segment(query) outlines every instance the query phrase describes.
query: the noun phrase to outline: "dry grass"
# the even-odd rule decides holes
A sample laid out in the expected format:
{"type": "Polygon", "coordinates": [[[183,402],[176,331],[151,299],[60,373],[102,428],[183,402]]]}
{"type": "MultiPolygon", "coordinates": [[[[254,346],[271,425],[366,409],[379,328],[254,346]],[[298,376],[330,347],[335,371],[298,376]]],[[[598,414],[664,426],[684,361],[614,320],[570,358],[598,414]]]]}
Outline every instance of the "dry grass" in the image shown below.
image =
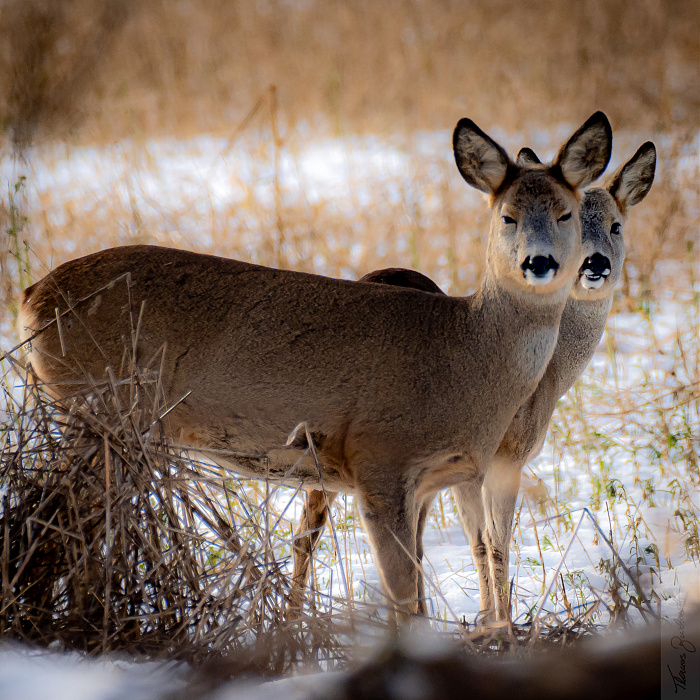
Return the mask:
{"type": "Polygon", "coordinates": [[[352,3],[262,1],[258,2],[127,0],[73,0],[56,4],[43,0],[17,0],[3,4],[0,38],[0,112],[13,133],[55,135],[102,143],[127,136],[184,135],[205,131],[230,132],[269,84],[278,85],[283,122],[327,133],[378,131],[384,133],[449,127],[464,115],[511,130],[544,123],[577,122],[596,108],[606,110],[617,127],[667,130],[697,123],[700,104],[700,11],[695,0],[583,0],[515,2],[486,0],[468,2],[392,0],[380,3],[364,0],[352,3]],[[77,133],[75,113],[84,117],[77,133]]]}
{"type": "MultiPolygon", "coordinates": [[[[482,277],[489,216],[487,206],[470,192],[454,167],[447,131],[430,153],[409,137],[365,143],[360,139],[339,140],[324,154],[326,145],[298,132],[288,132],[280,146],[273,138],[271,105],[268,98],[227,152],[225,139],[202,153],[197,141],[183,142],[168,152],[168,142],[126,143],[93,151],[37,150],[34,164],[18,164],[0,203],[0,221],[7,242],[0,250],[0,320],[8,321],[15,308],[17,291],[40,278],[57,264],[114,245],[148,243],[196,250],[263,264],[352,279],[383,266],[407,266],[429,274],[446,292],[460,296],[474,290],[482,277]],[[301,179],[298,190],[285,179],[275,188],[276,162],[283,157],[289,171],[303,173],[310,156],[331,159],[317,164],[343,183],[338,192],[311,196],[310,184],[301,179]],[[377,183],[364,181],[362,174],[373,147],[402,159],[401,170],[377,183]],[[192,178],[172,180],[159,146],[181,166],[192,159],[192,178]],[[83,162],[107,183],[100,191],[93,188],[80,171],[83,162]]],[[[633,210],[625,229],[627,253],[625,285],[617,308],[632,309],[673,285],[680,291],[687,280],[660,279],[653,275],[659,260],[678,260],[690,266],[697,257],[698,160],[687,166],[695,147],[693,133],[634,136],[623,132],[617,139],[616,158],[626,160],[646,137],[658,142],[659,162],[655,184],[646,200],[633,210]]],[[[531,141],[529,135],[508,136],[510,152],[531,141]]]]}
{"type": "MultiPolygon", "coordinates": [[[[284,623],[284,603],[290,584],[267,504],[238,480],[228,478],[214,465],[188,459],[172,450],[161,434],[158,417],[164,413],[157,380],[134,373],[127,385],[133,401],[124,406],[124,388],[107,382],[72,405],[69,413],[56,406],[48,395],[31,384],[16,385],[5,376],[3,387],[14,386],[14,397],[7,396],[9,414],[0,434],[0,583],[0,635],[44,646],[52,645],[93,653],[122,650],[154,657],[181,658],[199,664],[230,656],[236,669],[279,674],[294,663],[341,660],[346,656],[348,617],[333,620],[334,610],[312,610],[303,627],[284,623]]],[[[18,366],[7,356],[2,368],[10,372],[18,366]]]]}
{"type": "MultiPolygon", "coordinates": [[[[635,307],[630,288],[638,275],[647,296],[654,293],[653,271],[656,260],[697,256],[697,168],[678,169],[679,158],[694,146],[700,111],[700,9],[694,0],[522,2],[422,2],[395,0],[385,3],[261,2],[82,0],[13,0],[0,5],[0,115],[7,137],[2,154],[23,153],[2,189],[11,190],[23,175],[28,179],[14,198],[2,196],[0,225],[10,236],[0,250],[2,309],[13,308],[16,287],[42,276],[50,265],[111,245],[149,241],[330,275],[352,277],[387,264],[421,268],[452,294],[463,294],[477,286],[482,270],[486,208],[463,205],[465,189],[451,161],[448,135],[431,156],[416,151],[415,136],[420,129],[449,129],[466,114],[488,129],[513,130],[512,150],[536,143],[543,130],[567,121],[572,127],[598,108],[608,112],[616,132],[628,135],[615,149],[619,159],[628,157],[645,138],[654,138],[659,148],[659,172],[650,197],[634,213],[627,234],[630,275],[625,291],[627,308],[635,307]],[[276,188],[274,207],[260,198],[259,185],[278,178],[280,156],[298,166],[300,157],[324,135],[387,133],[409,160],[393,191],[376,191],[368,207],[349,174],[349,188],[339,197],[317,201],[276,188]],[[174,208],[139,196],[139,188],[153,173],[148,138],[181,137],[204,132],[219,134],[229,142],[220,150],[228,186],[247,190],[223,209],[208,202],[206,188],[225,183],[204,182],[199,199],[174,208]],[[37,166],[66,155],[65,146],[29,152],[23,146],[59,140],[69,144],[104,143],[111,161],[118,160],[124,174],[110,191],[58,197],[54,186],[35,191],[37,166]],[[245,179],[238,172],[251,163],[255,174],[245,179]],[[239,162],[241,142],[248,165],[239,162]]],[[[346,138],[346,155],[356,146],[346,138]]]]}

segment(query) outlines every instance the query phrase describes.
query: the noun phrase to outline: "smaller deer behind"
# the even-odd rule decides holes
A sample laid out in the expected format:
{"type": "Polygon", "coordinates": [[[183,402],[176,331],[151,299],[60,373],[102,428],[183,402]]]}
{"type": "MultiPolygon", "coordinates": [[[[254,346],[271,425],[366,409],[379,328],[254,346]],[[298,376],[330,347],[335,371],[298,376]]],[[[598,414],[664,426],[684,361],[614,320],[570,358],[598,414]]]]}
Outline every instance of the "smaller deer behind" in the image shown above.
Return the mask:
{"type": "MultiPolygon", "coordinates": [[[[522,467],[540,451],[557,401],[574,383],[589,362],[601,338],[612,302],[613,291],[621,278],[625,254],[622,227],[629,209],[643,200],[653,183],[656,159],[654,143],[646,142],[615,174],[606,188],[592,188],[586,192],[580,213],[584,260],[562,318],[557,346],[545,373],[535,392],[516,414],[504,438],[483,484],[470,482],[453,488],[461,521],[469,537],[480,586],[480,608],[488,616],[494,609],[499,619],[509,619],[508,553],[513,516],[522,467]]],[[[296,615],[303,601],[303,592],[309,573],[311,554],[328,516],[328,508],[338,494],[312,490],[301,518],[295,537],[294,587],[290,597],[290,608],[296,615]]],[[[360,281],[409,287],[432,293],[444,293],[431,279],[417,272],[400,268],[390,268],[366,274],[360,281]]],[[[426,504],[418,517],[417,560],[422,558],[422,531],[429,508],[426,504]]],[[[517,163],[537,166],[541,162],[530,148],[520,150],[517,163]]]]}

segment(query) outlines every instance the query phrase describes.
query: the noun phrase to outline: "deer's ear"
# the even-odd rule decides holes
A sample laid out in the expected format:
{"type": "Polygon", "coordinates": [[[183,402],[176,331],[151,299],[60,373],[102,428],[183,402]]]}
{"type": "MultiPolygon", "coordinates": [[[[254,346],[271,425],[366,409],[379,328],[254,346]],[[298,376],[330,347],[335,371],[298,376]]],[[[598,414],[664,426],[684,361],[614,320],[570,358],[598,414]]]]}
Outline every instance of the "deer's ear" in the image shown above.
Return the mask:
{"type": "Polygon", "coordinates": [[[541,164],[541,162],[533,150],[527,147],[523,147],[519,152],[515,163],[519,166],[527,166],[541,164]]]}
{"type": "Polygon", "coordinates": [[[583,124],[561,148],[551,168],[553,175],[559,175],[573,188],[585,187],[599,177],[606,168],[611,156],[612,148],[612,130],[608,119],[604,113],[596,112],[583,124]]]}
{"type": "Polygon", "coordinates": [[[619,168],[612,177],[607,189],[616,201],[622,213],[629,207],[634,206],[643,200],[650,190],[654,180],[657,156],[655,146],[652,142],[645,142],[637,151],[632,158],[619,168]]]}
{"type": "Polygon", "coordinates": [[[456,126],[453,136],[453,146],[456,163],[461,175],[470,185],[483,192],[491,194],[496,192],[504,182],[510,163],[508,156],[504,149],[486,134],[471,119],[461,119],[456,126]]]}

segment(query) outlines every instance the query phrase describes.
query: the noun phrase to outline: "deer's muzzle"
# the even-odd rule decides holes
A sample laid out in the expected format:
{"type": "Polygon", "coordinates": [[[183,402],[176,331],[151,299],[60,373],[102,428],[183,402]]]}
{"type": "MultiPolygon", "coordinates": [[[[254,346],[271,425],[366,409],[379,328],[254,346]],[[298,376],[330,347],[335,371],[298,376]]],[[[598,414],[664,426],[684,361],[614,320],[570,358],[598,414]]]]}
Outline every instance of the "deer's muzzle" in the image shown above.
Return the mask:
{"type": "Polygon", "coordinates": [[[559,267],[559,265],[551,254],[548,256],[538,255],[533,257],[528,256],[520,266],[523,271],[523,275],[528,283],[535,285],[542,285],[547,284],[553,280],[559,267]]]}
{"type": "Polygon", "coordinates": [[[611,271],[611,264],[609,259],[600,253],[596,253],[586,258],[579,272],[582,286],[586,289],[598,289],[604,284],[611,271]]]}

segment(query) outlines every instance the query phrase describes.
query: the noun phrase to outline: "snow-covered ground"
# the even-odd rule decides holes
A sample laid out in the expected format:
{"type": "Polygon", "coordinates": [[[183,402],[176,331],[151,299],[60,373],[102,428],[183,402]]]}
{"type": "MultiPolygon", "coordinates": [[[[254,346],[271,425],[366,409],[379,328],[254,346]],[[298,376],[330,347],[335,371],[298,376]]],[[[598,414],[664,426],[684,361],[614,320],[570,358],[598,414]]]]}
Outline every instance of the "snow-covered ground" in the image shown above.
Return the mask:
{"type": "Polygon", "coordinates": [[[28,649],[16,644],[0,645],[0,697],[4,700],[95,700],[150,700],[163,697],[183,688],[182,669],[174,664],[135,664],[115,656],[99,661],[88,661],[78,653],[61,654],[28,649]]]}
{"type": "MultiPolygon", "coordinates": [[[[567,616],[567,606],[580,613],[601,601],[598,610],[605,620],[605,605],[611,603],[606,570],[621,562],[638,576],[646,597],[666,615],[673,616],[687,595],[700,600],[698,558],[689,555],[700,509],[697,468],[690,455],[698,453],[700,417],[686,387],[697,380],[699,314],[697,281],[693,290],[688,264],[669,261],[656,266],[656,280],[669,281],[669,291],[640,311],[614,314],[594,359],[576,388],[560,402],[546,446],[526,471],[511,551],[514,615],[520,622],[534,612],[567,616]]],[[[70,230],[70,221],[85,215],[106,219],[117,209],[136,212],[147,221],[150,241],[229,254],[232,249],[254,261],[266,235],[264,214],[242,225],[254,207],[273,216],[278,196],[280,207],[330,207],[336,215],[348,218],[348,240],[326,241],[327,246],[346,247],[350,265],[340,273],[350,277],[368,261],[390,255],[381,241],[374,250],[365,239],[353,243],[353,218],[397,203],[418,202],[426,220],[443,206],[437,186],[450,166],[449,132],[433,132],[392,139],[362,136],[290,145],[282,149],[277,172],[267,139],[228,142],[207,135],[185,141],[124,142],[104,147],[56,147],[31,152],[27,163],[0,162],[0,179],[11,187],[20,175],[27,176],[21,206],[36,230],[70,230]],[[223,241],[211,232],[218,226],[228,227],[236,241],[223,241]]],[[[463,617],[472,622],[478,611],[478,584],[467,543],[447,492],[435,507],[424,538],[431,614],[450,629],[463,617]]],[[[345,597],[346,589],[358,600],[380,601],[378,576],[350,496],[334,510],[335,538],[324,537],[316,564],[316,588],[327,595],[345,597]],[[332,554],[337,544],[342,557],[332,554]]],[[[512,151],[528,143],[545,159],[572,129],[565,125],[558,130],[525,134],[492,134],[512,151]]],[[[697,141],[663,167],[685,178],[697,170],[697,141]]],[[[648,135],[616,134],[615,161],[627,158],[648,135]]],[[[464,186],[459,195],[458,210],[487,209],[477,193],[464,186]]],[[[81,246],[68,235],[50,243],[62,260],[81,246]]],[[[449,292],[451,281],[444,256],[436,255],[435,279],[449,292]]],[[[14,666],[5,653],[0,659],[0,697],[13,697],[2,690],[14,666]]],[[[332,272],[324,255],[311,253],[311,268],[320,273],[332,272]]],[[[301,509],[300,497],[289,507],[284,524],[289,531],[301,509]]],[[[686,193],[686,213],[697,218],[697,192],[686,193]]],[[[283,511],[292,490],[280,490],[274,506],[283,511]]],[[[10,331],[3,335],[3,350],[13,346],[10,331]]],[[[405,250],[410,243],[394,240],[397,251],[405,250]]],[[[127,223],[122,243],[133,233],[127,223]]],[[[96,693],[73,697],[108,697],[96,693]]]]}

